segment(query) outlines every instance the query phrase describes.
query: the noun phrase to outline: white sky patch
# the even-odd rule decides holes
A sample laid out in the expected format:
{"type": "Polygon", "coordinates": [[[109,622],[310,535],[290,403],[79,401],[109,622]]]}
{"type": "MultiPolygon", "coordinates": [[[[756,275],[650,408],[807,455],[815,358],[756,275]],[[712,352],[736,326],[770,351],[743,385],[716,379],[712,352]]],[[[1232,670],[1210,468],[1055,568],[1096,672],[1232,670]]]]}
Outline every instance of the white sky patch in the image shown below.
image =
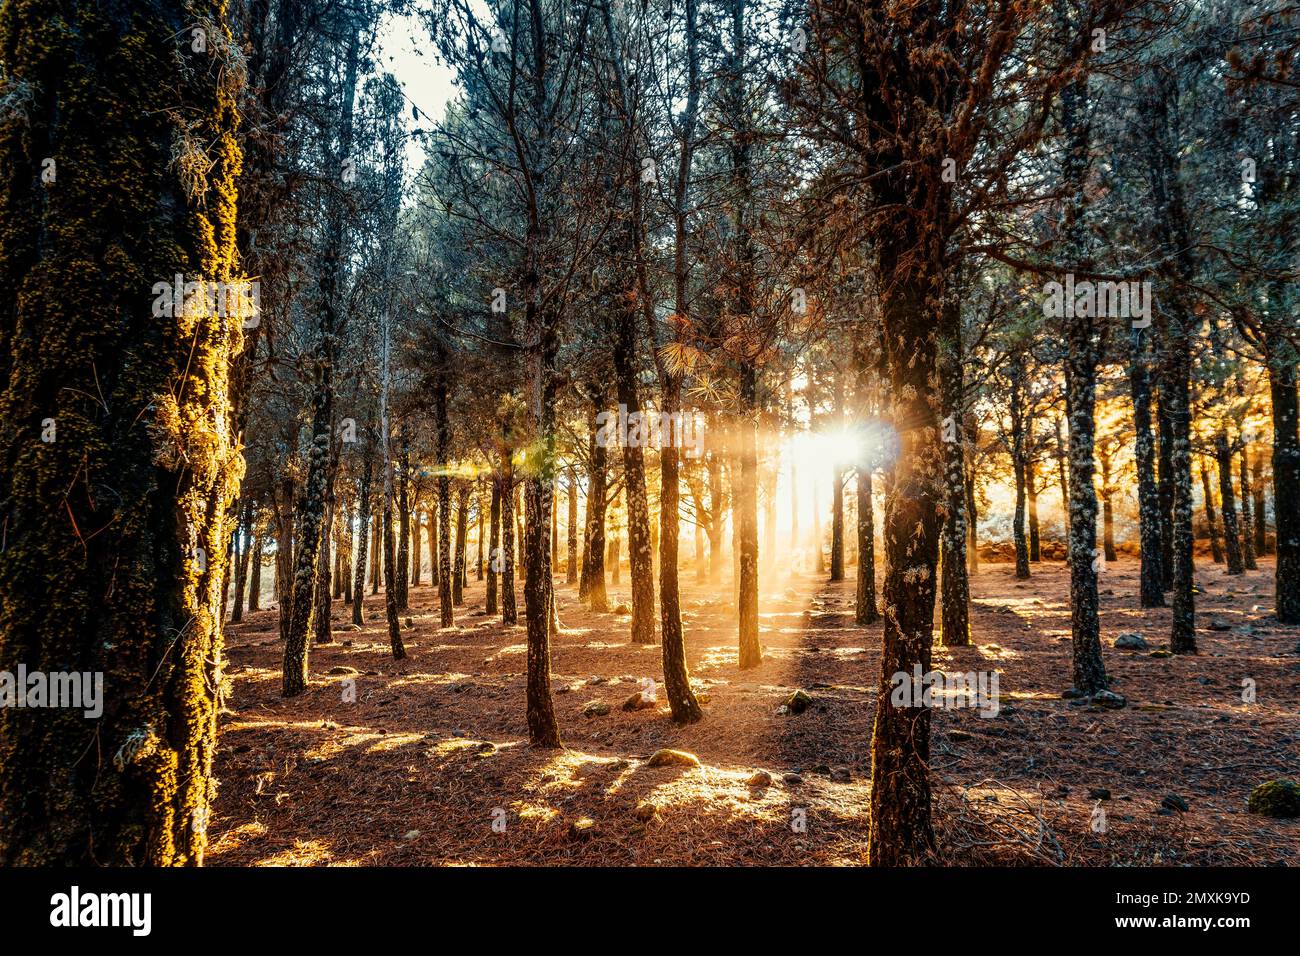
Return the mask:
{"type": "MultiPolygon", "coordinates": [[[[454,73],[445,63],[441,62],[423,19],[415,15],[397,16],[388,13],[380,24],[377,62],[379,70],[393,73],[406,97],[405,124],[409,134],[419,129],[427,131],[444,116],[447,105],[455,95],[454,73]],[[413,110],[419,110],[419,119],[415,116],[413,110]]],[[[425,159],[425,146],[419,137],[408,136],[405,149],[408,174],[419,170],[425,159]]]]}

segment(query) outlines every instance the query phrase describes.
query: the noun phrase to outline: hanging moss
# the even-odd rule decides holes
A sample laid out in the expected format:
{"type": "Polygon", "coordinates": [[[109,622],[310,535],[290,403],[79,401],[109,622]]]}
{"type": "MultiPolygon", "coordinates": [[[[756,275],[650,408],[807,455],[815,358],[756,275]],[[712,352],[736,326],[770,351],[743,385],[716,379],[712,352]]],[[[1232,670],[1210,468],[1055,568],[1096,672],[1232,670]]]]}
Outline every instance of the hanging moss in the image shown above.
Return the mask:
{"type": "Polygon", "coordinates": [[[232,440],[227,397],[230,357],[241,341],[239,321],[200,307],[190,314],[154,315],[152,286],[174,278],[228,282],[239,278],[235,245],[236,182],[240,171],[236,103],[243,72],[218,0],[140,4],[7,0],[0,8],[0,100],[18,84],[29,91],[21,111],[0,111],[0,527],[0,669],[104,672],[104,714],[92,721],[79,710],[0,709],[0,864],[176,865],[202,862],[221,663],[219,592],[230,505],[242,476],[242,459],[232,440]],[[42,422],[54,420],[55,441],[42,441],[42,422]],[[203,30],[206,50],[194,50],[194,29],[203,30]],[[40,179],[53,158],[55,182],[40,179]]]}

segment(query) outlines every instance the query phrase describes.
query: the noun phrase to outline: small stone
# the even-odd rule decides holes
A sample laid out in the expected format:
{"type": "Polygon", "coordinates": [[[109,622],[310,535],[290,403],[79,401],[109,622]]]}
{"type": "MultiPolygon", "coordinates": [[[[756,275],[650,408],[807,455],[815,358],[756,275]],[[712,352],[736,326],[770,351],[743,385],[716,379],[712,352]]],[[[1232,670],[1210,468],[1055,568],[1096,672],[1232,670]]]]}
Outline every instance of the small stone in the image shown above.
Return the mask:
{"type": "Polygon", "coordinates": [[[764,788],[770,786],[772,782],[772,776],[766,771],[762,770],[758,770],[747,779],[747,786],[751,788],[764,788]]]}
{"type": "Polygon", "coordinates": [[[972,740],[972,735],[968,732],[960,730],[949,730],[947,734],[948,739],[954,742],[962,742],[972,740]]]}
{"type": "Polygon", "coordinates": [[[407,629],[411,629],[415,626],[412,617],[407,617],[404,621],[404,627],[407,629]]]}
{"type": "Polygon", "coordinates": [[[783,783],[790,785],[799,785],[803,783],[803,777],[797,773],[785,773],[782,777],[783,783]]]}
{"type": "Polygon", "coordinates": [[[569,829],[570,838],[577,840],[584,840],[589,838],[594,833],[595,827],[595,822],[590,818],[584,817],[572,822],[569,829]]]}
{"type": "Polygon", "coordinates": [[[408,831],[403,835],[403,839],[409,841],[414,840],[420,837],[421,831],[417,829],[413,829],[408,831]]]}
{"type": "Polygon", "coordinates": [[[347,666],[338,665],[329,669],[328,674],[333,675],[356,675],[360,673],[357,669],[347,666]]]}
{"type": "Polygon", "coordinates": [[[587,685],[592,686],[602,685],[608,682],[608,678],[601,676],[593,676],[586,681],[587,685]]]}
{"type": "Polygon", "coordinates": [[[666,766],[700,767],[699,758],[689,752],[664,748],[657,751],[647,760],[647,766],[653,767],[666,766]]]}
{"type": "Polygon", "coordinates": [[[784,704],[790,714],[802,714],[812,703],[812,697],[801,689],[793,692],[784,704]]]}
{"type": "Polygon", "coordinates": [[[630,605],[626,603],[620,603],[613,608],[613,613],[619,615],[630,615],[632,612],[630,605]]]}
{"type": "Polygon", "coordinates": [[[1088,793],[1090,799],[1097,800],[1111,800],[1111,791],[1103,787],[1094,787],[1089,789],[1088,793]]]}
{"type": "Polygon", "coordinates": [[[647,801],[643,801],[636,806],[633,812],[636,819],[643,822],[647,822],[655,818],[658,813],[658,808],[654,803],[647,801]]]}
{"type": "Polygon", "coordinates": [[[1114,642],[1115,649],[1141,650],[1145,650],[1149,648],[1149,644],[1139,632],[1126,632],[1117,636],[1114,642]]]}
{"type": "Polygon", "coordinates": [[[1252,791],[1248,800],[1248,808],[1250,812],[1274,818],[1292,818],[1300,816],[1300,786],[1291,780],[1279,779],[1258,785],[1252,791]]]}
{"type": "Polygon", "coordinates": [[[342,647],[347,648],[351,648],[353,645],[353,641],[349,640],[344,640],[341,644],[342,647]]]}
{"type": "Polygon", "coordinates": [[[1212,631],[1228,631],[1232,628],[1227,622],[1221,619],[1213,619],[1210,624],[1208,629],[1212,631]]]}
{"type": "Polygon", "coordinates": [[[629,711],[651,708],[655,707],[655,701],[648,700],[641,691],[637,691],[627,698],[622,705],[622,710],[629,711]]]}
{"type": "Polygon", "coordinates": [[[1164,647],[1150,652],[1149,657],[1159,659],[1164,658],[1168,658],[1172,656],[1172,652],[1164,647]]]}
{"type": "Polygon", "coordinates": [[[1184,813],[1188,812],[1190,808],[1187,800],[1180,796],[1171,794],[1166,796],[1161,800],[1161,805],[1163,809],[1184,813]]]}
{"type": "Polygon", "coordinates": [[[585,717],[604,716],[610,714],[610,708],[608,704],[602,700],[597,699],[587,703],[581,710],[581,714],[585,717]]]}
{"type": "Polygon", "coordinates": [[[1094,706],[1098,706],[1107,709],[1120,709],[1126,706],[1127,702],[1126,698],[1122,695],[1108,690],[1102,690],[1094,694],[1091,699],[1094,706]]]}
{"type": "Polygon", "coordinates": [[[848,767],[840,766],[832,769],[830,775],[831,780],[835,782],[848,783],[852,781],[852,774],[848,767]]]}
{"type": "Polygon", "coordinates": [[[1083,692],[1074,687],[1069,687],[1061,693],[1061,698],[1065,700],[1070,700],[1081,699],[1087,696],[1083,692]]]}

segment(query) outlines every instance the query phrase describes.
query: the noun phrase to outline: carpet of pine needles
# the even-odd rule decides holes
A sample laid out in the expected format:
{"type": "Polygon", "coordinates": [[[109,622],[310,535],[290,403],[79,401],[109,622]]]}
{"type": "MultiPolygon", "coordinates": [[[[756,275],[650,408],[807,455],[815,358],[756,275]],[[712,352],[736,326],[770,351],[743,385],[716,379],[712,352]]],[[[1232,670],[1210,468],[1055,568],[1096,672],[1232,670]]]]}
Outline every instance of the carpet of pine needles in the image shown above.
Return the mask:
{"type": "MultiPolygon", "coordinates": [[[[524,716],[525,632],[483,615],[484,583],[472,579],[454,629],[439,629],[435,590],[415,587],[403,620],[408,659],[391,659],[379,597],[365,596],[365,626],[352,630],[349,606],[334,602],[335,643],[311,648],[311,687],[298,698],[281,699],[277,611],[263,610],[228,628],[227,655],[232,691],[221,724],[209,865],[858,865],[864,863],[868,823],[870,741],[879,663],[879,629],[853,626],[854,567],[845,583],[794,574],[766,587],[761,603],[762,667],[740,672],[728,584],[699,583],[683,570],[683,605],[691,679],[708,700],[702,723],[678,728],[663,701],[660,647],[631,645],[627,615],[589,612],[557,576],[561,632],[552,643],[554,700],[566,750],[530,749],[524,716]],[[660,679],[658,707],[628,712],[620,707],[646,675],[660,679]],[[645,760],[661,747],[697,754],[701,767],[648,767],[645,760]],[[811,693],[813,705],[799,716],[777,711],[796,687],[811,693]],[[582,716],[583,707],[599,698],[611,707],[605,716],[582,716]],[[771,773],[770,787],[746,785],[758,769],[771,773]],[[343,701],[348,679],[355,681],[356,702],[343,701]]],[[[1154,650],[1167,645],[1169,611],[1136,607],[1136,561],[1128,556],[1107,567],[1100,588],[1106,666],[1128,707],[1104,712],[1059,697],[1070,682],[1068,571],[1060,561],[1036,564],[1030,581],[1015,581],[1009,563],[986,563],[972,582],[972,648],[936,649],[934,667],[952,671],[998,670],[1002,711],[990,719],[971,709],[935,710],[931,766],[935,789],[936,862],[948,865],[1300,865],[1300,820],[1271,820],[1246,812],[1247,795],[1260,781],[1300,776],[1300,628],[1279,625],[1272,616],[1272,558],[1239,578],[1198,558],[1198,657],[1162,657],[1112,648],[1116,634],[1140,630],[1154,650]],[[1242,678],[1255,680],[1256,702],[1242,703],[1242,678]],[[1188,812],[1161,808],[1168,795],[1186,800],[1188,812]],[[1106,832],[1094,832],[1096,806],[1105,810],[1106,832]]],[[[611,589],[611,606],[630,600],[626,571],[611,589]]]]}

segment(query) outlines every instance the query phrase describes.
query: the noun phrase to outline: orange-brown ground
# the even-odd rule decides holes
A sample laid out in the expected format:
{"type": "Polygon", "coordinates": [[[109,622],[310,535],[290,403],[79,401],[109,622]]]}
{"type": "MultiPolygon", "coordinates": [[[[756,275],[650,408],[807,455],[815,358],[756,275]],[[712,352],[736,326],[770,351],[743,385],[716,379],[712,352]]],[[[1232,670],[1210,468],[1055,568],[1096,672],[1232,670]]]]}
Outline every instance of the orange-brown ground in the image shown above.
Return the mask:
{"type": "MultiPolygon", "coordinates": [[[[555,704],[567,750],[552,753],[528,748],[524,715],[525,632],[483,616],[483,584],[472,580],[455,629],[438,629],[435,593],[427,585],[413,590],[405,661],[390,659],[378,598],[367,596],[365,628],[351,632],[349,607],[335,602],[336,643],[311,649],[312,686],[297,699],[281,700],[276,611],[264,611],[228,629],[228,665],[234,692],[222,720],[210,865],[486,864],[641,865],[860,864],[866,846],[870,739],[879,661],[879,630],[854,627],[852,567],[845,583],[798,575],[767,591],[762,600],[763,667],[739,672],[728,584],[699,584],[683,569],[684,613],[692,677],[709,698],[703,722],[678,729],[659,708],[625,713],[620,706],[642,676],[661,677],[660,648],[629,645],[627,616],[589,613],[570,586],[557,585],[562,630],[553,646],[555,704]],[[702,767],[645,767],[646,757],[665,746],[698,754],[702,767]],[[777,708],[796,687],[808,690],[815,704],[801,715],[779,716],[777,708]],[[356,668],[356,703],[344,703],[339,666],[356,668]],[[608,716],[583,717],[583,706],[599,697],[611,706],[608,716]],[[746,782],[760,768],[772,773],[773,785],[751,791],[746,782]],[[838,783],[825,771],[844,766],[853,779],[838,783]],[[595,822],[583,836],[570,831],[581,817],[595,822]],[[782,775],[797,769],[803,782],[783,782],[782,775]]],[[[932,763],[940,856],[945,863],[1300,864],[1300,822],[1268,820],[1245,811],[1250,788],[1263,780],[1296,776],[1300,767],[1300,628],[1279,626],[1272,618],[1272,562],[1234,579],[1206,560],[1198,561],[1198,657],[1163,658],[1111,648],[1116,633],[1138,629],[1155,649],[1166,643],[1169,612],[1136,608],[1136,561],[1124,558],[1105,569],[1101,602],[1106,665],[1128,707],[1098,712],[1059,698],[1069,681],[1068,572],[1059,561],[1035,565],[1030,582],[1016,582],[1008,564],[986,564],[972,583],[974,648],[936,651],[936,668],[999,671],[1002,711],[992,720],[970,710],[935,711],[932,763]],[[1106,834],[1093,833],[1091,788],[1106,788],[1106,834]],[[1157,813],[1167,794],[1186,798],[1190,811],[1157,813]],[[1242,678],[1255,680],[1257,701],[1242,703],[1242,678]]],[[[611,602],[629,600],[626,569],[611,602]]]]}

